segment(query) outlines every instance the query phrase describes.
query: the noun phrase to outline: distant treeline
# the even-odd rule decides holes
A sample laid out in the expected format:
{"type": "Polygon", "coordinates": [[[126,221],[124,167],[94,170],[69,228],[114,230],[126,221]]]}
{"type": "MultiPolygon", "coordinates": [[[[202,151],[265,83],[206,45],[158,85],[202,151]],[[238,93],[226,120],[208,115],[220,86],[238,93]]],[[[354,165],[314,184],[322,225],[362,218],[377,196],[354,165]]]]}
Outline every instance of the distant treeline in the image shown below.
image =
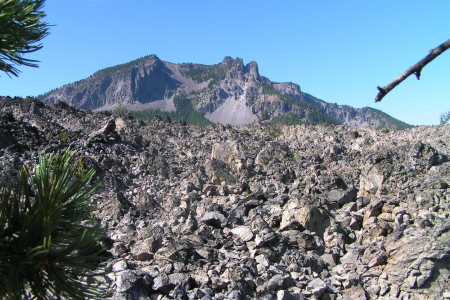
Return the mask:
{"type": "Polygon", "coordinates": [[[222,78],[231,67],[231,66],[226,67],[221,64],[212,65],[210,66],[205,65],[183,64],[181,71],[185,77],[190,78],[197,83],[204,82],[211,79],[208,85],[210,89],[214,88],[220,78],[222,78]]]}
{"type": "Polygon", "coordinates": [[[331,117],[323,113],[317,112],[311,112],[305,117],[305,112],[299,113],[288,113],[284,115],[280,115],[274,118],[266,123],[273,124],[296,125],[306,124],[311,125],[317,125],[321,124],[332,125],[341,125],[342,123],[331,117]]]}
{"type": "MultiPolygon", "coordinates": [[[[306,101],[285,95],[281,95],[278,91],[272,90],[265,90],[271,93],[277,94],[286,104],[297,105],[305,110],[299,113],[286,113],[288,114],[278,116],[267,122],[271,124],[281,124],[290,125],[305,124],[316,125],[320,124],[339,125],[342,123],[324,113],[320,107],[307,103],[306,101]]],[[[164,119],[168,116],[173,120],[186,120],[187,123],[197,125],[209,125],[213,123],[204,117],[204,114],[195,110],[186,92],[181,92],[174,97],[174,104],[177,111],[165,112],[159,110],[149,109],[141,111],[129,111],[135,118],[151,119],[158,115],[164,119]]],[[[262,120],[266,120],[271,119],[267,110],[263,112],[262,120]]]]}
{"type": "MultiPolygon", "coordinates": [[[[389,127],[393,127],[399,130],[402,130],[414,127],[414,126],[401,121],[396,119],[385,113],[377,109],[371,108],[370,109],[374,111],[375,116],[377,116],[380,120],[380,125],[376,128],[379,129],[387,127],[386,124],[385,120],[390,124],[389,127]]],[[[366,109],[368,108],[362,108],[364,109],[362,110],[366,109]]]]}
{"type": "Polygon", "coordinates": [[[172,120],[186,120],[187,123],[195,125],[209,125],[214,123],[205,118],[203,114],[195,110],[190,100],[185,92],[182,92],[174,97],[174,104],[176,108],[176,111],[168,112],[164,112],[160,110],[148,109],[141,111],[130,111],[131,115],[132,115],[136,118],[148,119],[149,120],[153,118],[158,115],[164,119],[168,116],[172,120]]]}
{"type": "MultiPolygon", "coordinates": [[[[267,85],[262,85],[261,83],[260,87],[262,87],[264,94],[269,95],[276,95],[286,105],[290,106],[294,105],[300,108],[305,111],[298,113],[288,113],[284,115],[280,115],[270,120],[270,123],[276,123],[288,125],[306,124],[315,125],[321,124],[338,125],[343,124],[325,113],[321,107],[307,102],[307,101],[291,96],[283,94],[271,87],[267,85]]],[[[268,116],[265,116],[263,111],[263,120],[268,119],[268,116]]]]}
{"type": "Polygon", "coordinates": [[[114,66],[105,68],[98,71],[93,74],[92,76],[103,76],[107,75],[116,71],[127,72],[128,72],[130,67],[141,63],[146,61],[153,56],[156,58],[158,57],[154,54],[152,54],[137,59],[123,64],[119,64],[114,66]]]}

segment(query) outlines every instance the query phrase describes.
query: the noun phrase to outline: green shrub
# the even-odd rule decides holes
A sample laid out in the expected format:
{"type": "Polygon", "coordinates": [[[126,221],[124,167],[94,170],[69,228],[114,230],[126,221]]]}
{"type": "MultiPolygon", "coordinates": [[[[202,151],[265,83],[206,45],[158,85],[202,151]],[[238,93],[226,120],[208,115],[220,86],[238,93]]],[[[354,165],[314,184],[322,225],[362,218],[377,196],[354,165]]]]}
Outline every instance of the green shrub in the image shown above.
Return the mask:
{"type": "Polygon", "coordinates": [[[125,106],[121,98],[117,97],[119,98],[116,98],[116,103],[118,104],[114,111],[114,113],[120,116],[124,116],[128,111],[125,106]]]}
{"type": "Polygon", "coordinates": [[[293,159],[293,163],[296,164],[297,164],[300,158],[300,156],[301,156],[299,151],[297,150],[294,154],[293,159]]]}
{"type": "Polygon", "coordinates": [[[102,298],[101,292],[95,287],[82,282],[81,278],[93,277],[98,262],[98,239],[103,235],[98,226],[85,226],[82,221],[90,219],[90,199],[97,188],[97,184],[90,184],[95,173],[93,169],[80,176],[75,175],[77,164],[73,151],[67,151],[62,155],[40,155],[39,164],[32,169],[25,166],[20,169],[18,178],[14,179],[10,184],[0,183],[0,299],[71,299],[102,298]]]}
{"type": "Polygon", "coordinates": [[[86,175],[87,171],[84,166],[84,163],[80,157],[79,157],[75,160],[77,160],[77,164],[75,173],[76,177],[80,178],[86,175]]]}
{"type": "Polygon", "coordinates": [[[270,138],[275,139],[282,135],[282,130],[280,126],[277,124],[272,124],[268,126],[267,129],[266,129],[269,134],[269,136],[270,138]]]}
{"type": "Polygon", "coordinates": [[[231,161],[233,159],[234,153],[232,149],[230,149],[229,152],[229,160],[231,161]]]}

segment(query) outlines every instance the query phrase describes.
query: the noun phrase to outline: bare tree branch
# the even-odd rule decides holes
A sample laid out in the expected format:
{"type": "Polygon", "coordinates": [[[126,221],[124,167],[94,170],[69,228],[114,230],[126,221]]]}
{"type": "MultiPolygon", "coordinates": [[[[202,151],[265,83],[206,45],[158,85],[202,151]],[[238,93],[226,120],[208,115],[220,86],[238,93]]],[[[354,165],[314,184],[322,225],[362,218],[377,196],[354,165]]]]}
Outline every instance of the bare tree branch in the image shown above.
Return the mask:
{"type": "Polygon", "coordinates": [[[391,82],[387,85],[383,87],[377,87],[379,92],[375,99],[375,102],[380,102],[386,94],[390,92],[394,88],[408,77],[414,73],[419,81],[422,69],[430,62],[445,51],[450,48],[450,40],[449,40],[434,49],[430,50],[430,54],[429,54],[424,58],[413,66],[408,69],[401,74],[391,82]]]}

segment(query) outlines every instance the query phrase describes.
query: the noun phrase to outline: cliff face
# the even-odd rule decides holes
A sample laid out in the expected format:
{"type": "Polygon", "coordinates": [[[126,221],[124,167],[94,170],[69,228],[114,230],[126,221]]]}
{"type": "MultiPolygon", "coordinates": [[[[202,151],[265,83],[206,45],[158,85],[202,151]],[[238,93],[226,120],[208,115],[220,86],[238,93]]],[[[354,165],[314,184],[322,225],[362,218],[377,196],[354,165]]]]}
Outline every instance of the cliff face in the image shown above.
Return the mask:
{"type": "Polygon", "coordinates": [[[98,71],[89,78],[68,85],[39,97],[43,101],[48,103],[65,102],[77,108],[84,109],[110,110],[122,104],[129,110],[159,109],[163,111],[173,111],[177,109],[173,98],[182,93],[196,110],[204,114],[206,118],[217,123],[237,125],[269,120],[285,122],[288,115],[292,122],[313,124],[322,123],[336,124],[341,123],[354,127],[383,127],[406,128],[407,124],[394,119],[380,111],[369,108],[357,109],[347,106],[340,106],[322,101],[302,91],[299,85],[292,83],[273,83],[267,78],[260,75],[257,63],[252,61],[245,66],[241,58],[225,57],[221,63],[214,65],[205,65],[188,63],[176,64],[162,61],[154,54],[128,63],[98,71]]]}
{"type": "Polygon", "coordinates": [[[299,125],[293,126],[257,124],[234,126],[210,125],[205,127],[154,119],[146,121],[109,113],[77,110],[63,103],[45,104],[34,99],[0,97],[0,181],[7,182],[14,178],[20,165],[36,165],[38,153],[61,153],[70,147],[87,169],[95,168],[100,187],[90,203],[92,217],[87,226],[98,223],[106,231],[101,246],[107,258],[99,266],[99,276],[87,279],[91,285],[105,287],[111,299],[411,299],[448,299],[450,282],[450,126],[424,126],[402,130],[299,125]]]}
{"type": "Polygon", "coordinates": [[[118,101],[129,104],[136,102],[140,103],[144,105],[166,99],[166,91],[176,89],[178,82],[169,76],[169,70],[161,60],[155,55],[152,55],[128,64],[126,64],[102,70],[95,73],[89,78],[70,84],[50,93],[43,98],[43,102],[52,103],[62,101],[77,108],[84,109],[110,108],[116,106],[118,101]]]}

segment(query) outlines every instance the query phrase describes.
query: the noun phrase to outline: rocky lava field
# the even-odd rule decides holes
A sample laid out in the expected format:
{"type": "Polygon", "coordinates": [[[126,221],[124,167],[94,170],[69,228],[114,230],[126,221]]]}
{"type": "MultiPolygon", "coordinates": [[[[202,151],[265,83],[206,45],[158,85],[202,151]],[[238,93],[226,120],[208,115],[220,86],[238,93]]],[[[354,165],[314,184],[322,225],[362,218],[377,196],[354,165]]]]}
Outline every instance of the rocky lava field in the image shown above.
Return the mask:
{"type": "Polygon", "coordinates": [[[450,299],[450,126],[423,126],[405,130],[354,128],[346,126],[285,126],[257,124],[235,126],[213,125],[205,127],[159,119],[143,120],[101,112],[75,110],[64,103],[44,104],[33,98],[0,97],[0,181],[8,181],[21,164],[34,164],[39,153],[62,152],[72,146],[87,169],[94,168],[101,186],[92,201],[93,218],[108,230],[102,244],[109,256],[99,268],[106,271],[106,277],[97,279],[107,287],[110,299],[421,299],[450,299]]]}

